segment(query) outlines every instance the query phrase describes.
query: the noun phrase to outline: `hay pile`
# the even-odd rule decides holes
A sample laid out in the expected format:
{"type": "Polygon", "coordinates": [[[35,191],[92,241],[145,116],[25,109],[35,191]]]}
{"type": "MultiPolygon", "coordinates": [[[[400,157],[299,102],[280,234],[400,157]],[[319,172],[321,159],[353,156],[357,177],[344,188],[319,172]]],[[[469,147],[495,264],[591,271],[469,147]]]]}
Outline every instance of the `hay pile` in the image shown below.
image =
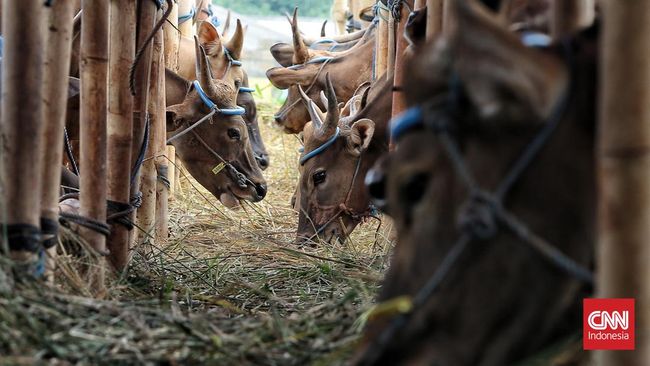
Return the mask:
{"type": "Polygon", "coordinates": [[[272,161],[266,175],[270,192],[263,203],[246,205],[238,212],[226,211],[217,201],[191,179],[183,179],[183,189],[170,204],[170,240],[135,250],[130,270],[121,278],[110,279],[105,299],[88,298],[90,291],[75,271],[75,264],[81,259],[65,256],[60,259],[56,288],[27,285],[0,290],[0,330],[0,364],[34,364],[42,360],[55,364],[253,364],[272,365],[341,364],[350,356],[376,292],[385,267],[391,243],[386,239],[389,226],[371,222],[358,228],[346,245],[322,246],[318,248],[298,248],[292,245],[298,216],[288,205],[297,180],[298,140],[273,128],[270,117],[277,106],[267,89],[256,95],[261,115],[261,127],[272,161]]]}

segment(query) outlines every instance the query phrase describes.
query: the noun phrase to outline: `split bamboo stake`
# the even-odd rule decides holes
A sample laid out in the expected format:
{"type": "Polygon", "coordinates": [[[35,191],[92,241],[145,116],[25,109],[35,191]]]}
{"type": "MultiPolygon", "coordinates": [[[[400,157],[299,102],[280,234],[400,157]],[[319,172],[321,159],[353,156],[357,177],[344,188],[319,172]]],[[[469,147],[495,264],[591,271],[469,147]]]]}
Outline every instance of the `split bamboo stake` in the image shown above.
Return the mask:
{"type": "MultiPolygon", "coordinates": [[[[152,54],[152,44],[150,43],[145,47],[140,60],[135,70],[135,83],[134,110],[139,118],[134,118],[133,123],[133,137],[131,167],[135,167],[142,148],[145,134],[145,128],[148,121],[147,110],[148,112],[148,103],[152,54]]],[[[154,1],[148,0],[141,0],[138,5],[139,6],[137,23],[138,35],[136,50],[142,48],[146,39],[150,34],[157,20],[158,9],[154,1]]],[[[131,177],[131,196],[134,197],[140,195],[140,171],[131,177]]],[[[130,242],[135,243],[138,238],[136,230],[131,230],[130,242]]],[[[131,220],[135,222],[136,212],[131,215],[131,220]]]]}
{"type": "Polygon", "coordinates": [[[3,5],[2,33],[4,37],[4,53],[2,77],[2,113],[3,145],[2,152],[4,193],[2,219],[6,226],[3,237],[4,244],[8,244],[10,257],[18,263],[28,265],[32,264],[38,259],[36,254],[40,249],[40,212],[42,160],[40,135],[44,132],[43,105],[43,72],[44,22],[42,22],[43,4],[41,0],[25,0],[23,1],[6,1],[3,5]]]}
{"type": "MultiPolygon", "coordinates": [[[[101,0],[82,0],[81,56],[80,69],[81,89],[80,122],[80,215],[104,223],[106,219],[106,200],[107,196],[106,175],[106,144],[108,53],[109,29],[109,3],[101,0]]],[[[101,233],[85,228],[80,228],[80,234],[100,254],[106,253],[106,237],[101,233]]],[[[102,294],[104,282],[104,259],[100,256],[96,264],[97,268],[90,268],[88,275],[92,287],[102,294]]]]}
{"type": "Polygon", "coordinates": [[[408,14],[408,8],[412,8],[414,3],[413,0],[406,0],[400,3],[401,8],[401,17],[398,24],[396,36],[396,53],[395,64],[394,85],[397,89],[393,92],[392,115],[393,117],[403,112],[406,108],[403,92],[399,90],[402,86],[404,71],[405,56],[404,52],[408,45],[408,43],[404,36],[404,32],[409,13],[408,14]],[[409,4],[407,8],[404,4],[405,3],[409,4]]]}
{"type": "Polygon", "coordinates": [[[375,79],[378,79],[386,73],[388,61],[388,31],[389,33],[388,21],[389,11],[382,7],[378,7],[378,14],[379,22],[378,26],[376,40],[377,38],[376,47],[375,70],[375,79]]]}
{"type": "Polygon", "coordinates": [[[175,163],[176,157],[175,147],[169,144],[166,148],[166,153],[168,168],[168,173],[170,186],[169,191],[169,199],[173,199],[176,192],[177,177],[176,176],[176,167],[175,163]]]}
{"type": "MultiPolygon", "coordinates": [[[[155,233],[155,239],[156,243],[162,243],[168,239],[168,212],[169,182],[170,178],[168,166],[168,161],[165,156],[166,152],[166,106],[165,71],[164,58],[161,52],[160,58],[162,59],[158,63],[158,86],[156,98],[157,102],[156,118],[154,120],[152,135],[154,136],[155,156],[155,169],[157,176],[156,182],[155,233]]],[[[162,45],[164,51],[164,39],[162,45]]]]}
{"type": "MultiPolygon", "coordinates": [[[[111,0],[111,16],[110,20],[111,34],[109,65],[110,69],[109,74],[110,86],[108,104],[108,150],[110,154],[107,162],[108,176],[107,191],[108,199],[124,207],[116,207],[116,211],[122,211],[130,206],[130,180],[131,170],[128,162],[132,161],[131,152],[133,141],[133,98],[129,89],[129,74],[123,71],[131,67],[135,55],[136,11],[136,4],[131,0],[111,0]]],[[[122,271],[126,266],[128,261],[129,239],[129,228],[115,221],[112,225],[111,234],[107,240],[107,245],[110,252],[109,260],[117,271],[122,271]]]]}
{"type": "Polygon", "coordinates": [[[559,39],[580,29],[587,27],[592,24],[595,17],[595,0],[562,0],[551,2],[552,13],[551,34],[554,39],[559,39]]]}
{"type": "Polygon", "coordinates": [[[650,359],[650,257],[650,247],[648,243],[650,236],[650,164],[650,74],[650,1],[631,1],[608,0],[600,2],[604,7],[604,32],[601,67],[601,114],[598,141],[598,176],[599,208],[598,213],[597,296],[604,298],[636,298],[636,351],[630,352],[612,351],[599,351],[596,357],[598,365],[650,365],[650,359]]]}
{"type": "Polygon", "coordinates": [[[41,228],[44,246],[48,249],[47,270],[46,275],[51,278],[55,265],[56,245],[58,241],[58,226],[61,167],[63,151],[63,134],[66,116],[68,81],[68,75],[71,56],[73,19],[75,9],[73,1],[58,1],[53,3],[49,12],[48,22],[44,76],[44,115],[48,119],[44,129],[42,146],[47,148],[43,150],[43,163],[41,199],[41,228]]]}
{"type": "MultiPolygon", "coordinates": [[[[178,68],[179,46],[181,34],[178,30],[178,4],[174,1],[174,6],[167,22],[165,22],[164,29],[164,50],[165,66],[171,70],[177,72],[178,68]]],[[[171,155],[167,149],[166,154],[168,160],[167,164],[169,173],[167,177],[170,186],[167,194],[170,199],[173,197],[175,191],[174,189],[176,185],[175,180],[174,168],[174,164],[170,164],[169,161],[174,162],[175,160],[175,152],[171,155]]]]}
{"type": "Polygon", "coordinates": [[[144,244],[145,253],[149,251],[148,247],[154,237],[155,228],[156,206],[156,185],[157,177],[155,163],[156,154],[159,146],[155,138],[162,138],[160,132],[156,131],[160,126],[159,120],[160,114],[158,111],[160,108],[159,87],[160,79],[160,67],[163,60],[163,35],[161,30],[154,37],[153,42],[151,71],[150,75],[149,100],[147,111],[149,117],[150,131],[147,151],[145,155],[145,160],[141,169],[141,176],[142,206],[138,209],[137,216],[138,227],[142,230],[138,244],[140,245],[144,244]]]}
{"type": "MultiPolygon", "coordinates": [[[[195,9],[195,0],[178,0],[178,16],[184,16],[190,14],[192,11],[192,9],[195,9]]],[[[192,38],[196,33],[196,28],[193,24],[193,19],[190,19],[178,25],[179,30],[184,37],[192,38]]]]}
{"type": "Polygon", "coordinates": [[[443,7],[444,0],[427,0],[427,23],[426,38],[428,42],[436,38],[442,31],[443,17],[444,12],[443,7]]]}

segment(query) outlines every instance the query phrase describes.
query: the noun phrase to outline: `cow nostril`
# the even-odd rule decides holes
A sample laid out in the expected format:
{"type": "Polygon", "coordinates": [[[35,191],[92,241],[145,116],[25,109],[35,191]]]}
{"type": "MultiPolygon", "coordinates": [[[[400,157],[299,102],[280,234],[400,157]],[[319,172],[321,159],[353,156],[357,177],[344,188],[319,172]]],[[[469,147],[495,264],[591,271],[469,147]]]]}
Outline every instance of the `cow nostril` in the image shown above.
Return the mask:
{"type": "Polygon", "coordinates": [[[254,186],[257,194],[260,198],[264,198],[266,196],[267,192],[267,186],[263,184],[259,184],[254,186]]]}
{"type": "Polygon", "coordinates": [[[280,124],[282,123],[282,119],[280,115],[274,115],[274,119],[276,123],[280,124]]]}
{"type": "Polygon", "coordinates": [[[269,164],[269,160],[267,155],[256,155],[256,160],[261,169],[265,170],[264,169],[268,168],[269,164]]]}

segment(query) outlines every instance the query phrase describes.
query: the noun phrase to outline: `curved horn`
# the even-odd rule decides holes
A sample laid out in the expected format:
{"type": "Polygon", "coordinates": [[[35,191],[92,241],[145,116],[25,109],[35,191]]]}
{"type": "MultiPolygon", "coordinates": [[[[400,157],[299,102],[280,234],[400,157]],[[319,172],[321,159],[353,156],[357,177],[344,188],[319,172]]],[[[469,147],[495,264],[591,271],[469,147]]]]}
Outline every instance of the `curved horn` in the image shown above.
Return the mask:
{"type": "Polygon", "coordinates": [[[339,113],[338,103],[334,88],[329,73],[326,73],[326,94],[328,102],[327,108],[328,112],[327,117],[323,126],[323,133],[325,136],[329,136],[334,133],[335,130],[338,125],[340,112],[339,113]]]}
{"type": "Polygon", "coordinates": [[[321,30],[320,36],[322,37],[326,37],[326,26],[328,22],[328,20],[325,20],[322,25],[321,30]]]}
{"type": "Polygon", "coordinates": [[[311,118],[313,124],[316,129],[321,129],[323,124],[323,117],[322,113],[316,104],[306,95],[304,91],[300,85],[297,85],[303,102],[307,108],[311,118]]]}
{"type": "Polygon", "coordinates": [[[230,29],[231,17],[231,11],[229,10],[228,9],[226,18],[222,31],[222,37],[227,37],[227,35],[230,29]]]}
{"type": "Polygon", "coordinates": [[[226,47],[230,52],[233,58],[240,61],[242,52],[244,39],[244,31],[240,19],[237,20],[235,31],[231,39],[226,43],[226,47]]]}
{"type": "Polygon", "coordinates": [[[307,47],[303,41],[302,36],[299,30],[298,25],[297,15],[298,11],[298,7],[294,7],[293,18],[291,24],[293,36],[294,50],[295,50],[293,60],[294,64],[302,64],[309,60],[309,53],[307,47]]]}

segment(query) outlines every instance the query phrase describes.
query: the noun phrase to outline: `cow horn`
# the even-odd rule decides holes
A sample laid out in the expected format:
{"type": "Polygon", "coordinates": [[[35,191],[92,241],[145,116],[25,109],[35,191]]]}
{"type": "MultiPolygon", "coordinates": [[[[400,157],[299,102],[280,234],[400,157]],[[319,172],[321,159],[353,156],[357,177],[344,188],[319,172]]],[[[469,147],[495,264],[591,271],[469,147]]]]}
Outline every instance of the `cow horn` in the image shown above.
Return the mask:
{"type": "Polygon", "coordinates": [[[322,25],[321,30],[321,34],[320,32],[321,37],[326,37],[326,26],[328,22],[328,20],[325,20],[322,25]]]}
{"type": "Polygon", "coordinates": [[[226,20],[225,20],[222,32],[222,37],[227,37],[227,35],[230,29],[231,17],[231,12],[229,9],[227,12],[226,20]]]}
{"type": "Polygon", "coordinates": [[[328,102],[327,109],[328,111],[327,118],[323,127],[323,133],[325,136],[329,136],[334,133],[339,121],[339,114],[338,103],[334,88],[330,76],[328,72],[326,75],[326,94],[328,102]]]}
{"type": "Polygon", "coordinates": [[[241,59],[242,52],[244,39],[244,31],[240,19],[237,19],[235,31],[231,39],[226,43],[226,47],[230,52],[232,57],[237,60],[241,59]]]}
{"type": "Polygon", "coordinates": [[[293,60],[295,64],[302,64],[309,60],[309,52],[306,45],[303,41],[302,35],[299,30],[298,25],[297,12],[298,14],[298,7],[294,7],[293,17],[291,23],[292,31],[293,35],[294,51],[295,49],[293,60]]]}
{"type": "Polygon", "coordinates": [[[196,62],[195,66],[196,68],[196,76],[203,89],[207,91],[209,95],[215,95],[215,91],[212,79],[211,70],[204,47],[200,45],[198,37],[194,37],[195,42],[196,62]]]}
{"type": "Polygon", "coordinates": [[[316,129],[321,129],[323,124],[323,117],[322,113],[318,107],[306,94],[300,85],[298,85],[299,92],[304,103],[307,108],[311,118],[313,124],[316,129]]]}

